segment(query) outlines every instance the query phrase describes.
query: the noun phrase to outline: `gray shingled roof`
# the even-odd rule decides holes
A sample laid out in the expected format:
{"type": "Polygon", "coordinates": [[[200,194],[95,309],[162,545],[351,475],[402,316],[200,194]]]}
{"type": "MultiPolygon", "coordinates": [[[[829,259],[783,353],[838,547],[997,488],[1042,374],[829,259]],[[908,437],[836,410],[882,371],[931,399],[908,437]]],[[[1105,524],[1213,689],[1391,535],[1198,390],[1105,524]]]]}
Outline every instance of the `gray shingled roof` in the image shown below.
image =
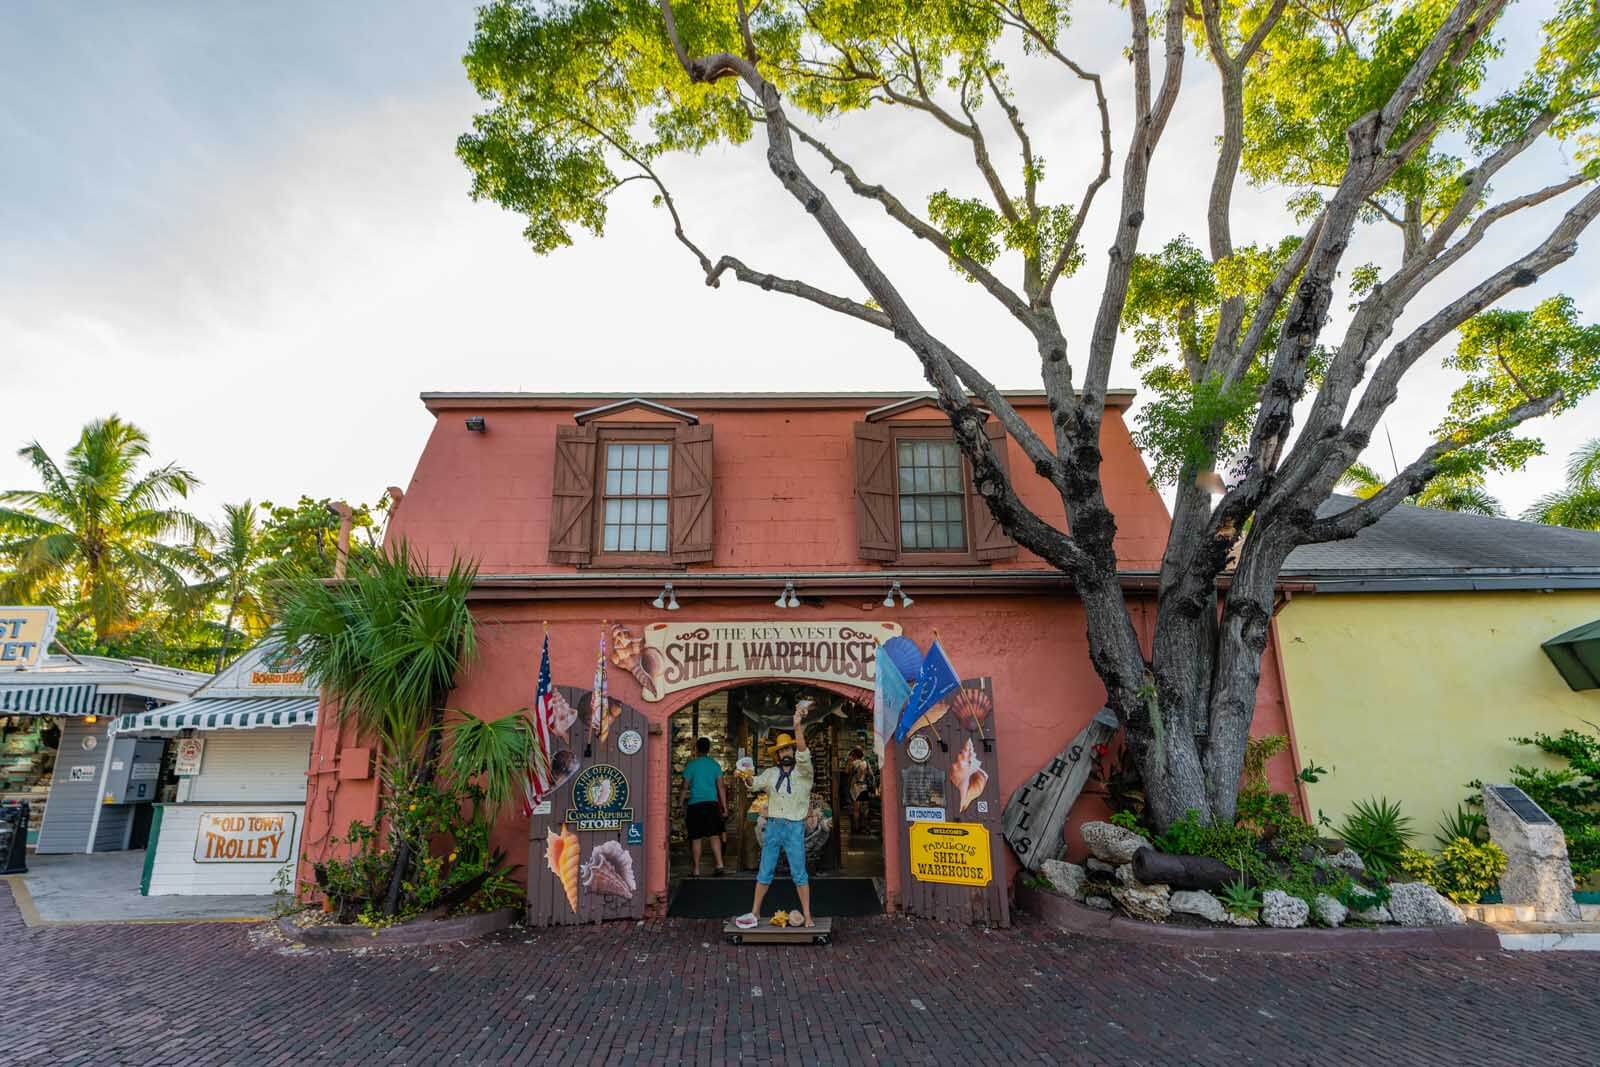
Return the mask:
{"type": "MultiPolygon", "coordinates": [[[[1436,589],[1600,587],[1600,533],[1400,504],[1375,524],[1348,540],[1301,546],[1291,553],[1281,573],[1282,580],[1308,579],[1316,582],[1319,591],[1395,589],[1436,589]]],[[[1318,510],[1321,515],[1334,514],[1358,502],[1354,497],[1335,495],[1318,510]]]]}

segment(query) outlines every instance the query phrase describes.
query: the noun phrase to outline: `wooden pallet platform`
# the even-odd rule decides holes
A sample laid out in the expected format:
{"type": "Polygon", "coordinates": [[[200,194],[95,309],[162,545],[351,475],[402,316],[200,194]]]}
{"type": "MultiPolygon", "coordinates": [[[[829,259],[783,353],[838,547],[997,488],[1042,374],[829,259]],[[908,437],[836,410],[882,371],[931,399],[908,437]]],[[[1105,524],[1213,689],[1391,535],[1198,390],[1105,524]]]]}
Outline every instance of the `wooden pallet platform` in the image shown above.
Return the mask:
{"type": "Polygon", "coordinates": [[[727,920],[724,925],[724,932],[734,944],[827,944],[831,942],[832,926],[831,917],[816,917],[814,927],[780,927],[771,925],[765,921],[756,927],[748,930],[740,929],[733,920],[727,920]]]}

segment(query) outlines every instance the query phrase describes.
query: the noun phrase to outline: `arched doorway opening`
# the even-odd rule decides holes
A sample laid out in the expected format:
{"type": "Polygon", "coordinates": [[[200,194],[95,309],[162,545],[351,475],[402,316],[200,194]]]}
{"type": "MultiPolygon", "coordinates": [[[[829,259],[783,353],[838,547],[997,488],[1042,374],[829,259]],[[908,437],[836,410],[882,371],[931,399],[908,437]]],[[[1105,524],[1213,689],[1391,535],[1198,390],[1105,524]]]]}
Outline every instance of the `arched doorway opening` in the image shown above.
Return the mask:
{"type": "MultiPolygon", "coordinates": [[[[815,780],[807,833],[807,860],[815,912],[830,915],[872,914],[882,910],[885,864],[878,767],[873,753],[872,715],[868,693],[775,679],[738,685],[705,694],[673,713],[668,719],[668,915],[692,917],[731,916],[748,909],[759,860],[765,799],[749,794],[734,773],[741,759],[748,759],[757,773],[772,763],[767,744],[776,733],[791,729],[794,708],[800,697],[811,696],[815,705],[805,721],[806,740],[814,762],[815,780]],[[688,788],[683,773],[703,737],[709,744],[709,755],[722,769],[726,810],[722,828],[724,874],[715,875],[709,839],[702,841],[700,873],[694,871],[687,816],[688,788]]],[[[799,904],[785,866],[781,866],[769,895],[770,907],[791,907],[799,904]]]]}

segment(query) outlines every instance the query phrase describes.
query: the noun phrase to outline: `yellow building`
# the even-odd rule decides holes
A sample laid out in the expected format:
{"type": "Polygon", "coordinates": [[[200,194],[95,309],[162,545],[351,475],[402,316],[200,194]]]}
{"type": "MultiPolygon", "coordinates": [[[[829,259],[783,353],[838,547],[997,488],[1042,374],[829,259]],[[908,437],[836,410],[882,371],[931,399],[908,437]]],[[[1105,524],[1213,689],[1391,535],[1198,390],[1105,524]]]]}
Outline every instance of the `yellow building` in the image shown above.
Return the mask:
{"type": "MultiPolygon", "coordinates": [[[[1418,835],[1416,844],[1432,848],[1435,825],[1470,793],[1469,780],[1504,782],[1512,764],[1542,765],[1543,754],[1509,739],[1600,724],[1600,689],[1575,690],[1540,645],[1565,632],[1600,619],[1600,534],[1402,505],[1351,541],[1301,547],[1282,572],[1285,582],[1310,583],[1316,592],[1292,594],[1276,619],[1299,761],[1329,769],[1319,782],[1307,786],[1308,804],[1338,825],[1356,801],[1379,795],[1400,803],[1418,835]]],[[[1349,506],[1349,498],[1335,498],[1329,508],[1349,506]]]]}

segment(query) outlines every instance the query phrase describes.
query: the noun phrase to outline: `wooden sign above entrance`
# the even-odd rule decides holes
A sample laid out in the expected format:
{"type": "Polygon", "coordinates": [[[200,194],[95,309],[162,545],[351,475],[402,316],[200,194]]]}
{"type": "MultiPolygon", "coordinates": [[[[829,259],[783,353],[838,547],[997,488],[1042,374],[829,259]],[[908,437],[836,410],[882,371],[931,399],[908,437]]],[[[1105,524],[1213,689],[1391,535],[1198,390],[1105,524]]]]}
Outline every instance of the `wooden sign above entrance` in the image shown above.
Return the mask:
{"type": "Polygon", "coordinates": [[[778,677],[834,681],[871,690],[874,685],[877,647],[881,642],[901,634],[900,624],[880,622],[770,622],[654,623],[645,628],[642,664],[654,686],[642,686],[644,699],[653,703],[676,691],[712,683],[740,679],[778,677]]]}

